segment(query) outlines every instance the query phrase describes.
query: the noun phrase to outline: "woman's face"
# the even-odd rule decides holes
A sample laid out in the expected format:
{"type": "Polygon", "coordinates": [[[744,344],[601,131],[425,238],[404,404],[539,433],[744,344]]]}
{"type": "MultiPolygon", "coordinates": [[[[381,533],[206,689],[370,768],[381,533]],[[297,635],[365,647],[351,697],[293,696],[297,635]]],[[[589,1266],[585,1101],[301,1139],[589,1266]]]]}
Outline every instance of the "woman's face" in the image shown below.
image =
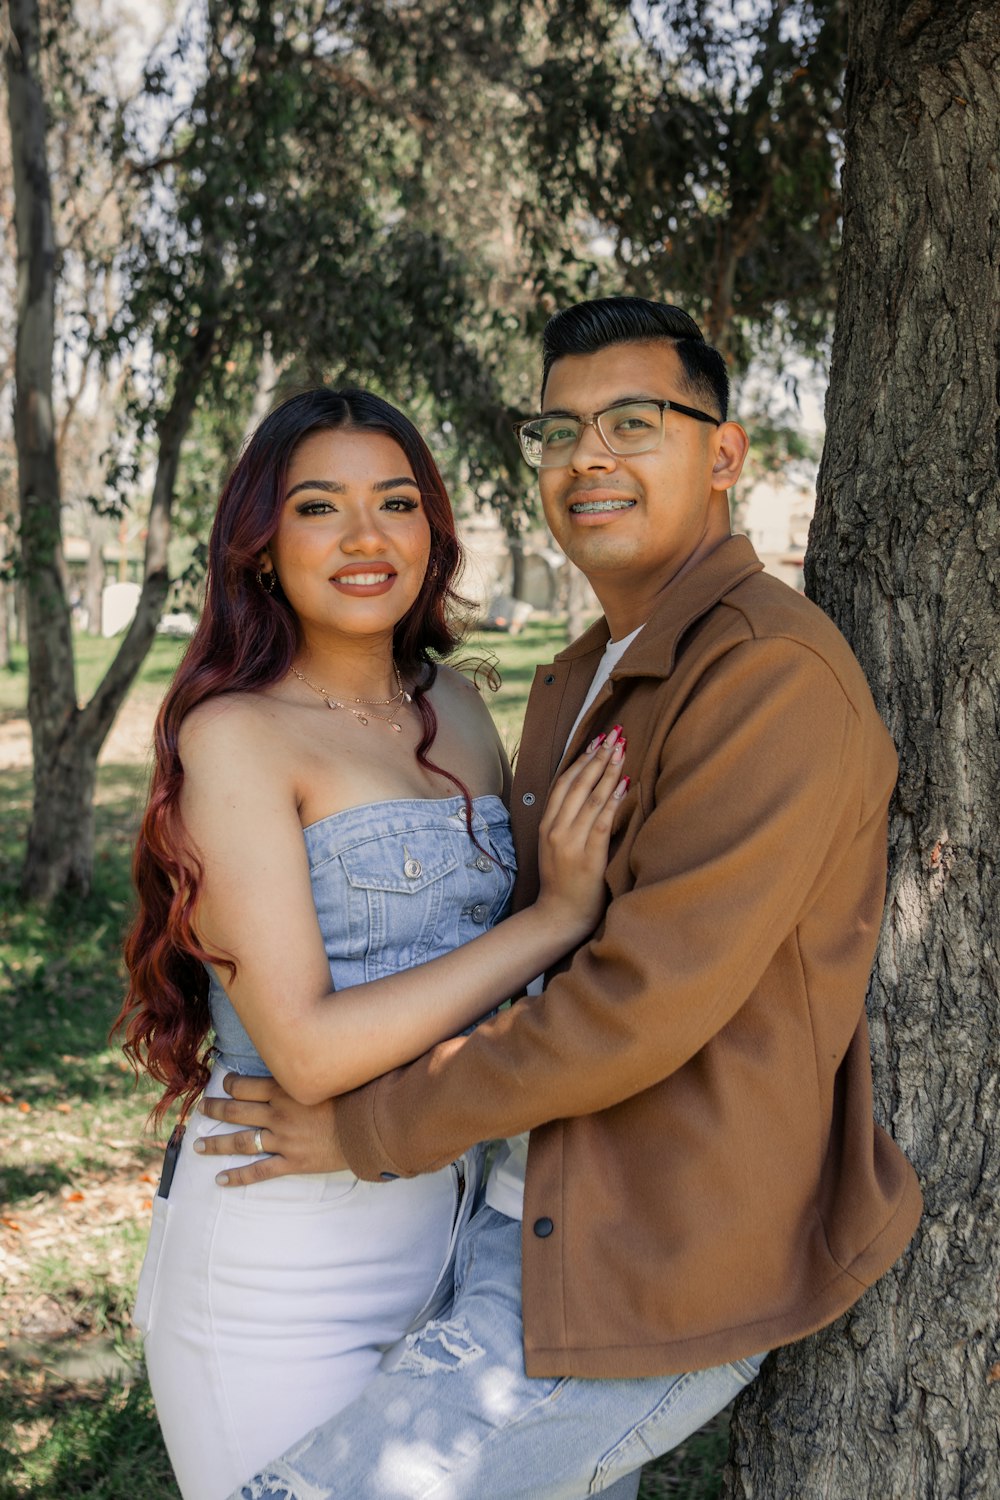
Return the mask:
{"type": "Polygon", "coordinates": [[[390,632],[417,599],[427,570],[431,539],[430,528],[412,468],[401,447],[388,435],[343,428],[311,433],[298,446],[289,465],[278,529],[266,548],[282,588],[298,618],[307,642],[318,643],[323,636],[366,637],[390,632]]]}

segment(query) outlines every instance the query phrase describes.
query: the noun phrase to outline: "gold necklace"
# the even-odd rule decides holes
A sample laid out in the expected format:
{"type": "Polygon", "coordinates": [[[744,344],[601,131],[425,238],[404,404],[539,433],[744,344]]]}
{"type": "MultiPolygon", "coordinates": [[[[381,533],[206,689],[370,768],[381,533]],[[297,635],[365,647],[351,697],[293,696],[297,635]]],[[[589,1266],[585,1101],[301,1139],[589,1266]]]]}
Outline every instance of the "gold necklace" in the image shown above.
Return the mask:
{"type": "Polygon", "coordinates": [[[386,715],[375,712],[366,714],[346,703],[333,697],[326,689],[311,681],[308,677],[293,666],[290,671],[301,681],[322,697],[328,709],[332,710],[343,709],[349,712],[363,725],[367,726],[371,717],[386,723],[396,732],[402,732],[402,726],[394,716],[398,708],[412,701],[412,697],[403,687],[398,666],[393,659],[393,669],[397,684],[397,691],[390,697],[384,700],[366,700],[360,697],[355,697],[354,702],[371,710],[380,707],[389,707],[391,711],[386,715]]]}

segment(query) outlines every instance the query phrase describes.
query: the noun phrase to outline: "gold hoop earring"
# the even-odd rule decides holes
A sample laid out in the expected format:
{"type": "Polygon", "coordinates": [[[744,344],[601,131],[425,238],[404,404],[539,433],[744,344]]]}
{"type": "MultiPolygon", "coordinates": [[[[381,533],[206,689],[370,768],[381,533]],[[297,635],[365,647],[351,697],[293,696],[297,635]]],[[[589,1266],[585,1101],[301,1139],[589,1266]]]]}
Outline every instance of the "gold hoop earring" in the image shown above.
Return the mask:
{"type": "Polygon", "coordinates": [[[259,567],[256,573],[256,581],[261,590],[268,595],[273,595],[277,581],[275,572],[271,569],[265,575],[259,567]],[[270,580],[269,584],[265,583],[265,579],[270,580]]]}

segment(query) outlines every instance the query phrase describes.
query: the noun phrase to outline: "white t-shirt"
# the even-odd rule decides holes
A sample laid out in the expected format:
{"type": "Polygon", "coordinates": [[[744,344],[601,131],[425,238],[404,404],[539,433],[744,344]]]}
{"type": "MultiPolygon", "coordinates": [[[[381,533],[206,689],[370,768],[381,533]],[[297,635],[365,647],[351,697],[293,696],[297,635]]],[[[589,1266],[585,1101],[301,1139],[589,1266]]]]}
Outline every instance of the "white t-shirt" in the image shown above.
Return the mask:
{"type": "MultiPolygon", "coordinates": [[[[522,1219],[525,1175],[528,1151],[529,1131],[508,1139],[499,1148],[486,1184],[485,1201],[490,1207],[515,1219],[522,1219]]],[[[641,626],[619,641],[609,640],[581,708],[567,738],[565,750],[572,741],[579,725],[614,668],[641,630],[641,626]]],[[[543,992],[544,976],[538,976],[527,985],[525,994],[536,995],[543,992]]]]}

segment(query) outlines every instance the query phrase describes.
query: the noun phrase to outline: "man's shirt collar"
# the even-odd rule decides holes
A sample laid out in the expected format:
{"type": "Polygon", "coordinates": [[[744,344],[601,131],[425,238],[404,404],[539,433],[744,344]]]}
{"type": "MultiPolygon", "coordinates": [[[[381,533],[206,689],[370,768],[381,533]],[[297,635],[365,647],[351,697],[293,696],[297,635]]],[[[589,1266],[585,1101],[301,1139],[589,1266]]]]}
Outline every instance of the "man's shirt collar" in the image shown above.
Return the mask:
{"type": "MultiPolygon", "coordinates": [[[[735,534],[724,541],[687,573],[664,588],[642,630],[613,671],[614,678],[630,676],[667,676],[673,667],[677,645],[684,633],[737,585],[763,568],[748,537],[735,534]]],[[[611,635],[604,616],[554,658],[555,662],[570,662],[594,653],[602,653],[611,635]]]]}

